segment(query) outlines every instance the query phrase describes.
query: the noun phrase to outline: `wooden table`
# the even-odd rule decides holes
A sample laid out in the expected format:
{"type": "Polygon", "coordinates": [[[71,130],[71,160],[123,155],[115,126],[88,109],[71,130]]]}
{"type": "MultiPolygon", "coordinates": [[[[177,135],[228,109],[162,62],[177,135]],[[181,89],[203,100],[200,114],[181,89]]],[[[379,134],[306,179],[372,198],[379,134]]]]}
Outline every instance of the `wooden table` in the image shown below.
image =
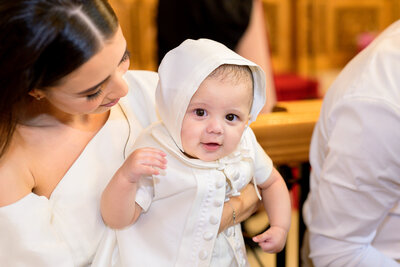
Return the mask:
{"type": "Polygon", "coordinates": [[[318,118],[322,102],[319,98],[314,100],[304,100],[296,101],[278,102],[277,107],[286,109],[286,111],[280,111],[267,114],[262,114],[258,116],[257,120],[250,125],[254,132],[258,141],[271,158],[275,164],[287,164],[303,162],[307,162],[311,137],[314,126],[318,118]]]}
{"type": "MultiPolygon", "coordinates": [[[[322,102],[321,98],[313,100],[304,100],[298,101],[278,102],[277,107],[284,110],[267,114],[262,114],[258,116],[257,120],[250,125],[254,132],[258,141],[272,160],[285,179],[289,186],[296,183],[300,186],[300,190],[298,199],[299,205],[299,215],[298,258],[300,267],[300,250],[305,230],[305,227],[302,216],[302,208],[309,190],[309,176],[310,172],[309,157],[309,148],[312,134],[315,124],[318,119],[322,102]],[[298,178],[292,180],[292,174],[291,170],[288,166],[296,166],[300,166],[300,173],[298,178]],[[289,171],[283,172],[281,168],[286,166],[289,171]]],[[[277,254],[276,267],[284,267],[286,264],[286,255],[285,250],[277,254]]]]}

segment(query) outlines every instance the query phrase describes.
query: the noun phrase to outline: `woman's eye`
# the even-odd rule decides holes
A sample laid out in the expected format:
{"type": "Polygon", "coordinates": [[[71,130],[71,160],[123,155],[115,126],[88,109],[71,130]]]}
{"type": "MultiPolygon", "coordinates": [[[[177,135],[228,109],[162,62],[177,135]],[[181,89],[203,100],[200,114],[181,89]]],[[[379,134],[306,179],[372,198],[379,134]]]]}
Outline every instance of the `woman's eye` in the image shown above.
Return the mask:
{"type": "Polygon", "coordinates": [[[232,114],[228,114],[227,113],[226,118],[228,121],[233,121],[237,118],[238,118],[236,115],[232,114]]]}
{"type": "Polygon", "coordinates": [[[196,109],[195,112],[196,116],[200,116],[201,117],[206,115],[206,111],[203,109],[196,109]]]}
{"type": "Polygon", "coordinates": [[[124,62],[130,59],[130,52],[127,50],[126,50],[122,58],[121,62],[124,62]]]}
{"type": "Polygon", "coordinates": [[[88,95],[86,96],[88,100],[93,100],[100,96],[102,94],[102,90],[100,88],[98,91],[90,95],[88,95]]]}

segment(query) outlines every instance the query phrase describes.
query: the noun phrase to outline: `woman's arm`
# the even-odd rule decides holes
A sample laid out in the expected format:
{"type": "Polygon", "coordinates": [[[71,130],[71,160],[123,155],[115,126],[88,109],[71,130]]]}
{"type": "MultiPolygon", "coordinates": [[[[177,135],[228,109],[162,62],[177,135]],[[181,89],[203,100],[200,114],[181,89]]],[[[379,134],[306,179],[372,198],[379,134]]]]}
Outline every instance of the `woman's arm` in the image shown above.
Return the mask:
{"type": "Polygon", "coordinates": [[[275,86],[273,80],[271,58],[269,49],[267,32],[262,1],[258,0],[253,0],[253,5],[249,25],[239,42],[235,50],[240,55],[254,62],[262,68],[265,73],[267,82],[266,91],[267,101],[261,113],[267,113],[271,112],[277,101],[276,97],[275,86]]]}
{"type": "Polygon", "coordinates": [[[244,221],[258,209],[260,202],[258,198],[253,184],[250,183],[242,190],[240,196],[236,197],[231,197],[229,201],[224,204],[224,206],[220,224],[219,233],[225,230],[229,227],[233,225],[244,221]],[[235,222],[232,220],[235,213],[235,222]]]}

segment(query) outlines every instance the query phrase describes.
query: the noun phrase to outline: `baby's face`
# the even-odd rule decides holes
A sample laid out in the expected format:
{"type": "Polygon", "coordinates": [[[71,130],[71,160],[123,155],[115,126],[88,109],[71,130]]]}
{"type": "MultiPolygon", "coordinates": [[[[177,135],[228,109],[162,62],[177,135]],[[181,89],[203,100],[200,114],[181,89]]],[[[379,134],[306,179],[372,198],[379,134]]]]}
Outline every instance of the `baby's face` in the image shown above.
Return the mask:
{"type": "Polygon", "coordinates": [[[252,91],[251,84],[242,83],[233,83],[226,79],[222,80],[218,78],[211,77],[204,80],[192,98],[190,102],[183,120],[181,132],[181,139],[184,152],[190,156],[205,161],[213,161],[228,155],[234,151],[239,143],[244,130],[248,122],[252,99],[252,91]]]}

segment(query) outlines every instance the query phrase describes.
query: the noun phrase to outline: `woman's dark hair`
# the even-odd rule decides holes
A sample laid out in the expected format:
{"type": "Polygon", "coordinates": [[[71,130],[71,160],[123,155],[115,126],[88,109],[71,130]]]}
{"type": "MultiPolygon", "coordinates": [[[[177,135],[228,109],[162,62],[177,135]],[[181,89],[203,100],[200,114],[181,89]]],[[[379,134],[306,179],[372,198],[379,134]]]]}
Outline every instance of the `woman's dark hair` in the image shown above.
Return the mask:
{"type": "Polygon", "coordinates": [[[17,112],[27,98],[30,91],[36,88],[43,90],[47,87],[56,85],[64,77],[86,62],[101,49],[104,41],[114,36],[118,26],[118,22],[114,12],[106,0],[0,0],[0,157],[4,154],[9,144],[18,120],[17,112]]]}

